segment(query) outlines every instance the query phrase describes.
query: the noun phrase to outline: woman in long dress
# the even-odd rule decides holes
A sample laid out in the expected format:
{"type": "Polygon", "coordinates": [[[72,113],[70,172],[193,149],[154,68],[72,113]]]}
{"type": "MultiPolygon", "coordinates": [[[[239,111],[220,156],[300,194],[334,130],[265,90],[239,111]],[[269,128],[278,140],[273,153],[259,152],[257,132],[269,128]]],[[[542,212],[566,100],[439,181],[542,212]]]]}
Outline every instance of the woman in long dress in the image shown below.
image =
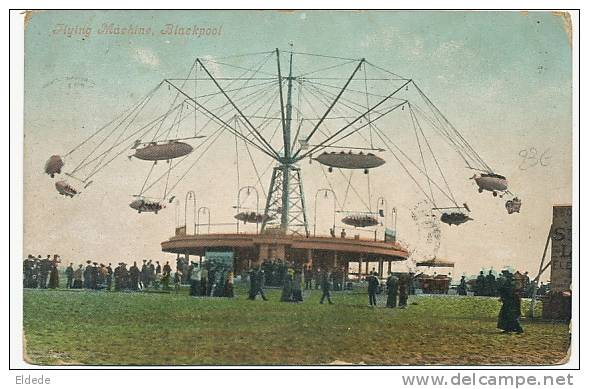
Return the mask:
{"type": "Polygon", "coordinates": [[[508,270],[503,270],[503,278],[498,289],[502,305],[499,314],[497,328],[501,329],[503,333],[511,333],[509,332],[523,333],[523,329],[519,323],[519,319],[521,315],[521,297],[516,289],[512,274],[508,270]]]}
{"type": "Polygon", "coordinates": [[[280,301],[284,302],[288,302],[292,301],[292,280],[291,275],[287,273],[287,274],[284,279],[283,287],[282,292],[281,299],[280,301]]]}
{"type": "Polygon", "coordinates": [[[302,283],[303,281],[302,277],[302,273],[299,269],[295,273],[293,282],[292,287],[292,301],[295,302],[301,302],[303,301],[302,290],[302,283]]]}
{"type": "Polygon", "coordinates": [[[55,261],[52,261],[50,273],[48,288],[53,289],[55,289],[59,287],[59,276],[57,266],[58,261],[54,260],[55,261]]]}

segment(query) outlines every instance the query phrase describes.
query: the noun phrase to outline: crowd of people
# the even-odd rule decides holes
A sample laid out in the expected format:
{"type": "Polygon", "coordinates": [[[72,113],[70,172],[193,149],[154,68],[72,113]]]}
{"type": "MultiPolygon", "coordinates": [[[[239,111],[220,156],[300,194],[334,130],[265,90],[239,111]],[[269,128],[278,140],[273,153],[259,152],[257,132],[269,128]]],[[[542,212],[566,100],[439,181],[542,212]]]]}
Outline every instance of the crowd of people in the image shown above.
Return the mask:
{"type": "MultiPolygon", "coordinates": [[[[505,277],[505,271],[501,272],[497,278],[491,269],[486,275],[482,270],[471,285],[475,296],[481,296],[500,297],[500,287],[505,277]]],[[[530,298],[536,288],[536,295],[541,296],[547,293],[549,286],[543,283],[543,282],[538,285],[529,277],[529,273],[527,271],[523,273],[517,272],[513,273],[509,272],[517,284],[520,291],[521,297],[530,298]]],[[[459,292],[464,283],[464,276],[459,286],[459,292]]]]}
{"type": "Polygon", "coordinates": [[[42,288],[40,289],[50,288],[54,289],[59,287],[59,281],[58,266],[61,261],[59,255],[55,254],[52,259],[51,255],[49,255],[44,258],[40,255],[36,257],[30,254],[23,260],[23,286],[26,288],[42,288]]]}
{"type": "MultiPolygon", "coordinates": [[[[128,269],[126,263],[120,262],[113,270],[112,263],[108,264],[86,261],[86,265],[80,264],[76,267],[71,262],[65,269],[65,287],[69,289],[84,289],[126,291],[136,291],[148,288],[170,290],[172,282],[175,290],[179,290],[181,284],[190,284],[190,296],[234,297],[233,281],[234,275],[232,268],[223,263],[217,263],[213,261],[197,262],[189,262],[186,258],[178,257],[174,274],[168,261],[162,266],[159,261],[144,260],[140,267],[135,261],[128,269]]],[[[330,304],[334,304],[331,294],[331,290],[343,290],[345,282],[344,268],[326,269],[301,266],[297,267],[294,263],[277,259],[264,261],[247,272],[249,280],[248,298],[254,301],[259,293],[263,300],[268,300],[263,290],[266,286],[283,288],[279,301],[299,303],[303,302],[303,289],[322,289],[321,304],[326,300],[330,304]]],[[[521,315],[521,298],[532,296],[534,285],[526,272],[522,274],[503,270],[497,278],[491,270],[486,275],[482,270],[477,278],[468,283],[463,275],[457,289],[459,295],[466,295],[471,288],[476,296],[499,297],[502,303],[497,326],[505,333],[523,333],[519,320],[521,315]]],[[[406,307],[413,277],[409,274],[390,274],[382,286],[377,272],[372,271],[366,278],[369,306],[374,307],[378,305],[376,295],[386,290],[386,308],[406,307]]],[[[60,287],[58,266],[62,263],[59,255],[35,256],[29,254],[23,261],[23,283],[25,288],[54,289],[60,287]]],[[[542,283],[535,293],[542,295],[547,292],[548,287],[542,283]]]]}
{"type": "Polygon", "coordinates": [[[231,268],[222,263],[210,262],[203,262],[202,264],[197,262],[192,262],[190,265],[186,266],[187,278],[190,282],[190,296],[234,297],[234,290],[233,286],[234,278],[234,274],[231,268]]]}
{"type": "MultiPolygon", "coordinates": [[[[176,262],[175,272],[168,261],[163,265],[158,261],[144,260],[140,266],[136,261],[130,267],[124,262],[119,262],[115,268],[109,263],[100,263],[87,260],[85,264],[80,264],[76,266],[72,263],[67,266],[62,274],[65,278],[65,285],[61,285],[68,289],[106,290],[123,291],[136,291],[148,289],[159,290],[179,290],[182,284],[191,284],[190,294],[194,296],[210,296],[233,297],[233,273],[223,265],[205,262],[202,266],[197,262],[189,262],[183,257],[179,257],[176,262]]],[[[55,254],[53,258],[49,255],[45,258],[28,255],[23,262],[23,288],[50,288],[54,289],[60,287],[60,273],[58,267],[61,263],[59,255],[55,254]]]]}

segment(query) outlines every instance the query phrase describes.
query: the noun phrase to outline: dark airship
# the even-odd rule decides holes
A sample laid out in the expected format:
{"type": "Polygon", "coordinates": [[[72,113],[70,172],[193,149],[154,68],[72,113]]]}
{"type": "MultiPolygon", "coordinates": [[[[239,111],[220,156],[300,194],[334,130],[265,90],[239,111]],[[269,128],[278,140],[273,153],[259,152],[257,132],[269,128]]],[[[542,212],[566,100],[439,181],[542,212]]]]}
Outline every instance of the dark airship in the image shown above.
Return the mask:
{"type": "Polygon", "coordinates": [[[156,215],[160,209],[164,208],[164,206],[158,202],[154,201],[150,201],[140,198],[130,203],[129,206],[134,209],[138,211],[138,213],[147,212],[154,212],[156,215]]]}
{"type": "Polygon", "coordinates": [[[188,143],[176,141],[172,141],[168,143],[160,143],[154,142],[148,143],[143,147],[137,148],[133,156],[139,159],[144,160],[152,161],[169,160],[187,155],[193,151],[193,147],[188,143]]]}
{"type": "Polygon", "coordinates": [[[67,197],[73,197],[77,194],[80,193],[65,181],[59,181],[55,183],[55,186],[60,195],[63,195],[67,197]]]}
{"type": "Polygon", "coordinates": [[[445,223],[451,226],[452,224],[457,225],[463,224],[464,223],[473,219],[468,216],[467,214],[460,212],[443,212],[440,219],[443,223],[445,223]]]}
{"type": "Polygon", "coordinates": [[[378,225],[379,223],[377,218],[371,215],[350,215],[343,218],[342,221],[345,224],[350,225],[356,227],[366,227],[378,225]]]}
{"type": "Polygon", "coordinates": [[[240,221],[244,221],[244,224],[248,223],[261,223],[265,221],[273,219],[266,215],[255,212],[240,212],[234,216],[234,218],[240,221]]]}
{"type": "Polygon", "coordinates": [[[371,153],[364,154],[363,152],[355,153],[351,151],[347,152],[342,151],[340,152],[325,152],[314,159],[320,163],[329,167],[330,173],[334,168],[351,169],[363,169],[364,173],[368,173],[368,169],[375,168],[387,163],[385,160],[371,153]]]}
{"type": "Polygon", "coordinates": [[[60,155],[52,155],[47,161],[45,165],[45,173],[49,175],[53,178],[55,174],[61,174],[61,169],[64,165],[64,163],[60,155]]]}
{"type": "Polygon", "coordinates": [[[483,173],[481,174],[476,174],[470,179],[474,179],[478,187],[479,194],[485,190],[493,193],[493,196],[497,196],[499,191],[503,197],[503,193],[507,191],[508,187],[508,182],[505,176],[493,173],[483,173]]]}

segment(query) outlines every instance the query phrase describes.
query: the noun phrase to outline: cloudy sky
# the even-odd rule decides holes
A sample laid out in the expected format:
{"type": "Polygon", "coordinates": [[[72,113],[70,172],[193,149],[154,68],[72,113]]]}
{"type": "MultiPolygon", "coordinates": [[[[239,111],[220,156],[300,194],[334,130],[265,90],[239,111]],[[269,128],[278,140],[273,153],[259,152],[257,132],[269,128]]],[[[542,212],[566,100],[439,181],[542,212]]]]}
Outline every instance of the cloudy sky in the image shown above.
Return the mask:
{"type": "MultiPolygon", "coordinates": [[[[539,12],[274,12],[135,11],[70,12],[56,11],[33,13],[25,30],[25,180],[25,254],[61,253],[66,261],[80,262],[87,259],[110,261],[173,258],[160,251],[160,243],[173,234],[177,212],[173,203],[158,215],[134,213],[128,206],[150,167],[122,157],[95,177],[95,183],[77,198],[65,199],[56,193],[53,180],[43,173],[44,162],[51,154],[63,154],[136,101],[165,78],[185,77],[196,57],[208,58],[285,48],[292,42],[296,51],[352,58],[367,58],[370,62],[414,80],[496,171],[509,177],[511,191],[523,199],[521,214],[508,215],[501,200],[477,193],[469,172],[448,149],[438,154],[456,196],[470,205],[475,220],[457,228],[442,225],[439,249],[429,248],[423,233],[410,214],[424,198],[393,160],[371,174],[372,204],[381,195],[398,210],[398,237],[422,256],[435,255],[456,261],[455,274],[473,273],[482,268],[499,269],[507,265],[536,272],[551,218],[551,205],[572,202],[571,50],[562,16],[539,12]],[[167,24],[218,29],[217,36],[186,36],[162,34],[167,24]],[[104,25],[123,28],[151,28],[152,35],[117,35],[99,34],[104,25]],[[521,155],[533,148],[544,155],[543,162],[528,168],[521,155]]],[[[214,223],[231,222],[236,199],[234,138],[221,139],[216,148],[177,188],[177,196],[183,198],[187,190],[196,190],[199,206],[209,206],[214,223]]],[[[310,219],[314,214],[313,194],[327,185],[317,165],[302,164],[310,219]]],[[[330,203],[318,204],[319,220],[331,220],[330,203]]],[[[240,184],[255,185],[255,175],[244,167],[240,184]]],[[[345,192],[346,182],[332,182],[337,192],[345,192]]],[[[254,156],[266,167],[263,155],[254,156]]],[[[363,188],[367,185],[359,179],[357,185],[363,188]]],[[[349,207],[360,206],[351,199],[349,207]]],[[[325,230],[330,222],[317,226],[325,230]]],[[[270,175],[263,176],[265,186],[270,175]]]]}

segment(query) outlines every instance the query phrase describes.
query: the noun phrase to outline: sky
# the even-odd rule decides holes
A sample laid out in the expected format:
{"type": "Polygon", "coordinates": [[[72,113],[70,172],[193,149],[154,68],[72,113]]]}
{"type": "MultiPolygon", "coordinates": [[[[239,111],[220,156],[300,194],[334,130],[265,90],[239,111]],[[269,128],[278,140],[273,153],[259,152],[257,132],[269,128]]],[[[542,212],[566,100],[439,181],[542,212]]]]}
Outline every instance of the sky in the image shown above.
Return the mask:
{"type": "MultiPolygon", "coordinates": [[[[80,263],[88,259],[106,262],[173,259],[173,255],[161,253],[160,243],[173,235],[176,222],[184,217],[184,204],[171,204],[159,214],[138,214],[127,206],[145,178],[149,166],[122,157],[96,176],[94,185],[72,200],[58,195],[51,180],[42,170],[49,155],[65,153],[155,87],[164,78],[185,77],[196,57],[211,58],[289,48],[291,42],[295,51],[366,60],[415,81],[493,169],[509,178],[511,191],[524,201],[520,214],[508,215],[501,200],[487,193],[479,194],[467,171],[453,150],[440,148],[436,151],[455,195],[469,204],[474,220],[459,227],[441,225],[439,245],[427,241],[423,227],[412,218],[412,212],[423,209],[424,197],[393,159],[371,173],[371,205],[382,195],[390,208],[398,208],[398,238],[415,252],[415,261],[436,255],[456,262],[453,274],[473,274],[482,268],[499,270],[506,266],[536,273],[552,217],[552,205],[572,203],[572,55],[563,17],[546,12],[306,11],[288,12],[266,11],[51,11],[33,13],[25,27],[24,254],[61,254],[65,262],[80,263]],[[168,24],[216,29],[216,36],[183,36],[160,33],[168,24]],[[105,26],[150,28],[153,34],[141,35],[99,34],[105,26]],[[521,156],[532,148],[545,157],[531,168],[521,156]]],[[[191,189],[197,193],[197,207],[207,206],[215,223],[231,223],[237,194],[234,138],[222,138],[176,189],[180,199],[191,189]]],[[[314,195],[328,184],[318,165],[301,163],[310,220],[315,216],[314,195]]],[[[319,197],[317,209],[318,229],[327,229],[333,216],[331,203],[319,197]]],[[[241,185],[257,185],[243,148],[240,152],[241,185]]],[[[394,117],[382,125],[390,129],[402,145],[412,134],[394,117]]],[[[336,193],[346,192],[346,181],[331,177],[336,193]]],[[[355,184],[367,195],[366,178],[357,173],[355,184]]],[[[263,168],[270,162],[254,152],[254,158],[263,168]]],[[[349,207],[361,209],[360,199],[350,199],[349,207]]],[[[268,185],[267,173],[259,190],[268,185]]]]}

